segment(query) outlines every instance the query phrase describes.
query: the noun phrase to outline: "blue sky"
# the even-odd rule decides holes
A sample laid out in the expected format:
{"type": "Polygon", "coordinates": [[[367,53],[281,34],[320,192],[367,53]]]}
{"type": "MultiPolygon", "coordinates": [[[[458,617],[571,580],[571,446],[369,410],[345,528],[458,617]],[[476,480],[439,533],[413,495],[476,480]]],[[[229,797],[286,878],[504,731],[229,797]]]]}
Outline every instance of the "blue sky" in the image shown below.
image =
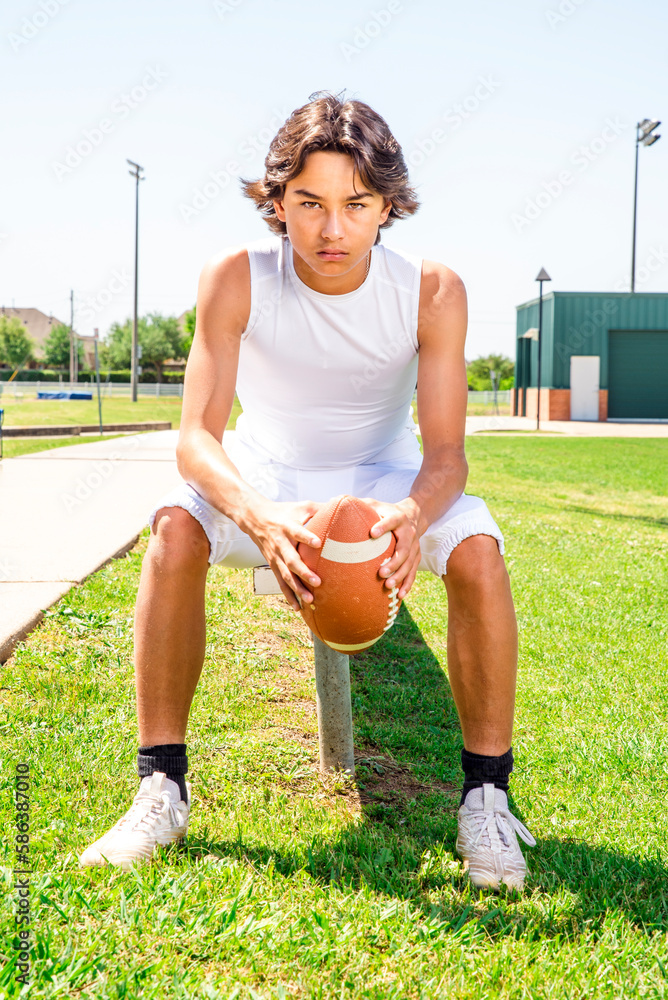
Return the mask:
{"type": "MultiPolygon", "coordinates": [[[[467,357],[495,351],[513,354],[515,306],[537,294],[536,273],[544,266],[554,280],[545,290],[624,290],[630,274],[635,123],[645,117],[665,119],[668,114],[667,5],[655,0],[518,0],[504,4],[490,0],[379,0],[372,2],[305,0],[28,0],[5,0],[0,13],[1,79],[3,89],[0,230],[0,305],[35,306],[68,321],[70,287],[75,291],[75,326],[84,335],[131,314],[135,192],[124,158],[132,158],[146,169],[141,189],[140,310],[179,314],[194,303],[199,272],[208,257],[224,248],[269,234],[251,203],[240,195],[237,176],[260,176],[269,139],[286,115],[319,89],[345,90],[383,113],[404,150],[422,203],[419,213],[382,234],[385,244],[444,262],[461,275],[468,289],[470,317],[467,357]]],[[[668,136],[640,153],[637,291],[668,291],[668,136]]]]}

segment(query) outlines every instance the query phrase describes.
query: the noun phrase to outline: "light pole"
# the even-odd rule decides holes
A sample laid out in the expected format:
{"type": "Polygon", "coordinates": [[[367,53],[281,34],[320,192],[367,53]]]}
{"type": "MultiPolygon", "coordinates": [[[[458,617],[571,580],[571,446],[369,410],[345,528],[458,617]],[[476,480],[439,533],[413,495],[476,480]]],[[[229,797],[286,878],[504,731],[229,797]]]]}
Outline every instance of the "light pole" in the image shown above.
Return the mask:
{"type": "Polygon", "coordinates": [[[131,398],[133,402],[137,402],[137,374],[138,316],[138,204],[139,181],[146,179],[142,174],[144,168],[133,161],[126,159],[133,169],[128,172],[136,179],[135,220],[135,259],[134,282],[134,303],[131,360],[131,398]]]}
{"type": "Polygon", "coordinates": [[[538,341],[537,388],[537,421],[536,430],[540,430],[540,404],[541,382],[541,367],[542,345],[542,310],[543,282],[552,280],[543,267],[535,280],[540,283],[539,302],[538,341]]]}
{"type": "Polygon", "coordinates": [[[490,379],[492,384],[493,390],[493,400],[495,412],[498,416],[498,397],[497,393],[499,382],[499,373],[494,370],[490,370],[490,379]]]}
{"type": "Polygon", "coordinates": [[[638,150],[641,143],[645,146],[651,146],[660,138],[660,134],[653,134],[655,129],[662,123],[657,120],[644,119],[643,121],[637,124],[637,131],[635,147],[635,170],[634,193],[633,229],[632,250],[631,281],[631,292],[635,292],[635,264],[636,242],[637,206],[638,168],[638,150]]]}

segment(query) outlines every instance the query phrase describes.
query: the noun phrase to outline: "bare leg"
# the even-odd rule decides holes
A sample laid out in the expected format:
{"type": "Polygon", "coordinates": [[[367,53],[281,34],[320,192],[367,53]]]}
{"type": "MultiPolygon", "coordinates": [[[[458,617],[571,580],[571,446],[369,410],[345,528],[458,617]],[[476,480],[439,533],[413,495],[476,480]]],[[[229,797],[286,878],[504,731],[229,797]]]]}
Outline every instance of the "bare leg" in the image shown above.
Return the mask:
{"type": "Polygon", "coordinates": [[[495,539],[486,535],[475,535],[466,539],[455,548],[448,560],[447,573],[443,578],[448,596],[448,667],[450,682],[462,729],[465,747],[469,752],[495,756],[505,753],[511,747],[517,668],[517,627],[508,574],[495,539]]]}
{"type": "Polygon", "coordinates": [[[205,649],[205,615],[204,596],[209,553],[209,544],[201,525],[182,508],[164,508],[157,513],[142,569],[135,616],[135,672],[140,745],[184,743],[190,707],[203,664],[205,649]]]}

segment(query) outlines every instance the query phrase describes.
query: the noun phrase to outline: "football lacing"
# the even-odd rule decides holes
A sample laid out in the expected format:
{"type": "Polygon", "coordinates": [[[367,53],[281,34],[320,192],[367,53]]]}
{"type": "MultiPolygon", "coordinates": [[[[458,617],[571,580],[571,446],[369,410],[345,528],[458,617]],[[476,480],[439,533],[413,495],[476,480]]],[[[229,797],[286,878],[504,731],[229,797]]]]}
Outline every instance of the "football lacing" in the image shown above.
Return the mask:
{"type": "Polygon", "coordinates": [[[401,603],[398,598],[398,587],[393,587],[390,592],[390,602],[387,623],[383,630],[386,631],[392,626],[397,616],[399,609],[401,603]]]}

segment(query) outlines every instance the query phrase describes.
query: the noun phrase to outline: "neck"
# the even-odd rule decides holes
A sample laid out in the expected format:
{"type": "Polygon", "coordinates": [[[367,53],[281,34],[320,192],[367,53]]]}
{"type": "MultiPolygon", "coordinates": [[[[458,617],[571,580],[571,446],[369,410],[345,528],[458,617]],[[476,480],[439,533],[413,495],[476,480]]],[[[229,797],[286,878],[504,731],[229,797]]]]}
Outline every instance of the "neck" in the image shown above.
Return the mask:
{"type": "Polygon", "coordinates": [[[369,269],[371,257],[371,251],[348,272],[341,275],[323,276],[312,269],[299,255],[292,246],[292,258],[295,271],[300,280],[310,288],[323,294],[336,295],[345,294],[355,290],[361,286],[365,280],[369,269]]]}

